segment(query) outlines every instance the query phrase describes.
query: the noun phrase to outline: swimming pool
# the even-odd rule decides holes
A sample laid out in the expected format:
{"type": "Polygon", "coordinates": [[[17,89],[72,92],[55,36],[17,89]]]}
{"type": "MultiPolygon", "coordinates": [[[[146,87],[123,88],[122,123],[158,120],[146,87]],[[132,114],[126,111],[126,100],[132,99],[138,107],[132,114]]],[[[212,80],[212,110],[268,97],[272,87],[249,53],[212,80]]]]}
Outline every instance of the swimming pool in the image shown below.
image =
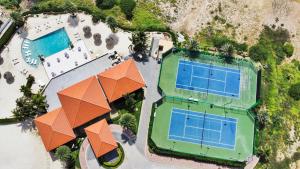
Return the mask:
{"type": "Polygon", "coordinates": [[[34,40],[25,39],[22,45],[22,49],[21,49],[23,57],[27,63],[33,66],[37,66],[40,62],[39,56],[41,55],[44,57],[48,57],[69,47],[71,43],[71,42],[64,28],[62,28],[53,32],[34,40]]]}

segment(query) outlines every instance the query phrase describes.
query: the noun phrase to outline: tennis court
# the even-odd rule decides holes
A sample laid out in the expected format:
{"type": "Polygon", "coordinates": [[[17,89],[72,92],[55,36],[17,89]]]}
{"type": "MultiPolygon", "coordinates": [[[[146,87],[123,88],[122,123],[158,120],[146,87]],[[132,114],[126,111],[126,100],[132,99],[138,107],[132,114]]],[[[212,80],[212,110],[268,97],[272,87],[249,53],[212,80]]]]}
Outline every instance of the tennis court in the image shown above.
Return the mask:
{"type": "Polygon", "coordinates": [[[240,94],[240,81],[241,71],[237,69],[230,68],[197,62],[183,60],[179,60],[179,64],[177,72],[176,88],[195,91],[201,92],[205,92],[213,94],[218,95],[236,98],[239,98],[240,94]]]}
{"type": "Polygon", "coordinates": [[[237,128],[237,119],[222,116],[199,112],[196,112],[188,110],[173,108],[172,110],[169,131],[169,139],[172,140],[186,142],[194,143],[196,144],[210,146],[218,148],[228,149],[235,150],[235,139],[237,128]]]}

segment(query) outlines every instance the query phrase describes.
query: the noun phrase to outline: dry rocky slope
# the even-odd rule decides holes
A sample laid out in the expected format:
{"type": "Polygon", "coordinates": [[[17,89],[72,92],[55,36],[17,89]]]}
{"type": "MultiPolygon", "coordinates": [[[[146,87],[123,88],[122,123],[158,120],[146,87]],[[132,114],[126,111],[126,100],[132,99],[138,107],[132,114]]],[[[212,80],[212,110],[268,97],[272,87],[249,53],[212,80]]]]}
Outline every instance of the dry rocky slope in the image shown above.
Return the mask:
{"type": "Polygon", "coordinates": [[[168,18],[169,24],[175,31],[183,31],[189,35],[192,36],[203,28],[207,26],[207,23],[212,21],[214,16],[217,15],[225,19],[227,23],[233,25],[236,29],[236,34],[235,38],[240,42],[244,42],[245,38],[248,44],[254,44],[256,41],[263,27],[262,25],[270,25],[274,24],[277,26],[282,26],[288,29],[292,35],[291,40],[295,47],[294,58],[300,59],[300,3],[293,0],[177,0],[177,3],[173,4],[162,0],[159,5],[164,15],[168,18]],[[280,19],[276,22],[276,18],[280,19]]]}

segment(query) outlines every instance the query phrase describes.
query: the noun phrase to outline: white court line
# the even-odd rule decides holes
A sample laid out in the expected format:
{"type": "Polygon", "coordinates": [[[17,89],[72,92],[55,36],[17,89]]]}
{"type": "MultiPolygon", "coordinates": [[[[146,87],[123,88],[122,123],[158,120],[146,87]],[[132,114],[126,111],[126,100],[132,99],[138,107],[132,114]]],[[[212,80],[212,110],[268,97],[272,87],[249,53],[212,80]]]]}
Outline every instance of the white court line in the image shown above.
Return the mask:
{"type": "Polygon", "coordinates": [[[222,132],[223,126],[223,121],[221,121],[221,126],[220,133],[219,144],[221,141],[222,132]]]}
{"type": "MultiPolygon", "coordinates": [[[[229,146],[233,146],[234,148],[234,145],[223,143],[219,143],[212,141],[202,140],[203,142],[213,143],[221,145],[229,146]]],[[[188,137],[177,136],[175,135],[169,135],[172,137],[176,137],[190,140],[201,141],[201,140],[192,138],[188,137]]],[[[218,148],[222,148],[224,147],[220,147],[218,148]]]]}
{"type": "MultiPolygon", "coordinates": [[[[200,66],[202,65],[196,65],[184,63],[180,63],[178,64],[193,66],[203,68],[215,70],[226,72],[229,72],[235,74],[239,74],[240,76],[240,72],[236,72],[228,70],[223,70],[225,69],[229,69],[225,67],[224,68],[224,69],[215,68],[220,66],[213,65],[213,67],[209,68],[211,67],[200,66]]],[[[231,70],[236,70],[234,69],[233,69],[231,70]]],[[[197,62],[196,64],[198,64],[197,62]]]]}
{"type": "Polygon", "coordinates": [[[183,136],[185,137],[185,133],[186,125],[187,117],[187,113],[185,113],[185,117],[184,126],[183,136]]]}
{"type": "Polygon", "coordinates": [[[224,90],[223,90],[225,93],[227,82],[227,73],[226,71],[225,78],[225,84],[224,82],[225,86],[224,84],[224,90]]]}
{"type": "MultiPolygon", "coordinates": [[[[186,125],[184,126],[197,129],[207,130],[210,131],[219,132],[219,133],[222,131],[218,130],[211,129],[198,127],[194,126],[186,125]]],[[[222,121],[221,122],[222,124],[222,121]]]]}
{"type": "Polygon", "coordinates": [[[192,76],[197,78],[206,79],[214,81],[224,82],[223,83],[227,81],[225,81],[216,79],[203,77],[199,76],[192,75],[192,76]]]}
{"type": "MultiPolygon", "coordinates": [[[[234,95],[237,96],[235,95],[239,95],[235,93],[225,92],[220,91],[212,89],[198,87],[185,85],[179,84],[177,85],[179,85],[187,87],[193,87],[193,88],[205,90],[218,92],[226,94],[234,95]]],[[[230,97],[234,97],[235,96],[230,96],[230,97]]],[[[190,91],[194,91],[196,90],[192,90],[190,91]]],[[[216,93],[212,93],[210,94],[214,94],[216,93]]],[[[220,95],[223,96],[225,95],[220,95]]]]}
{"type": "MultiPolygon", "coordinates": [[[[224,120],[208,117],[207,116],[204,118],[209,119],[217,121],[220,121],[233,123],[237,123],[237,121],[233,122],[233,121],[224,120]]],[[[185,115],[186,113],[177,112],[175,111],[171,111],[174,113],[178,114],[185,115]]],[[[188,115],[191,116],[195,116],[193,117],[203,118],[203,117],[191,114],[188,115]]],[[[232,119],[237,120],[237,119],[229,117],[232,119]]],[[[223,118],[223,116],[218,116],[221,117],[223,118]]],[[[195,113],[196,113],[198,112],[193,112],[195,113]]],[[[192,112],[194,111],[190,111],[192,112]]]]}

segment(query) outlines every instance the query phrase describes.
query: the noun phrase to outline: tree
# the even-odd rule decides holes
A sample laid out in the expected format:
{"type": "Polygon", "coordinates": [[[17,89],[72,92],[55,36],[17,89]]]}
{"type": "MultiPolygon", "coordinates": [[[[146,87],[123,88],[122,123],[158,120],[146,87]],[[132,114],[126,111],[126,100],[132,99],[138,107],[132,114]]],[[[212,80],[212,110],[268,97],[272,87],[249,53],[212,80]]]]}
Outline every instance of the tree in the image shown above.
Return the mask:
{"type": "Polygon", "coordinates": [[[37,112],[37,114],[43,114],[47,112],[47,109],[49,105],[47,104],[46,100],[46,96],[44,96],[41,90],[36,94],[34,94],[31,98],[32,105],[33,107],[33,111],[37,112]]]}
{"type": "Polygon", "coordinates": [[[113,32],[115,32],[115,28],[117,27],[117,23],[114,17],[109,16],[106,18],[106,22],[113,32]]]}
{"type": "Polygon", "coordinates": [[[20,91],[22,92],[24,96],[29,97],[31,97],[32,93],[31,88],[30,88],[26,85],[21,85],[20,91]]]}
{"type": "Polygon", "coordinates": [[[288,94],[294,99],[298,101],[299,99],[300,101],[300,83],[298,83],[291,85],[291,87],[289,89],[288,94]]]}
{"type": "Polygon", "coordinates": [[[291,57],[292,56],[294,52],[294,48],[292,44],[290,43],[285,43],[283,47],[284,52],[286,53],[287,57],[291,57]]]}
{"type": "Polygon", "coordinates": [[[137,121],[134,115],[127,113],[126,113],[122,115],[120,119],[120,121],[119,121],[121,126],[126,129],[130,129],[132,131],[136,131],[137,125],[137,121]]]}
{"type": "Polygon", "coordinates": [[[136,101],[135,97],[135,93],[131,93],[133,94],[128,94],[124,96],[125,101],[125,105],[128,110],[130,111],[134,111],[136,101]]]}
{"type": "Polygon", "coordinates": [[[222,50],[223,53],[225,57],[225,61],[228,63],[232,63],[234,57],[233,56],[234,52],[234,48],[233,45],[229,44],[231,43],[227,43],[223,45],[222,50]]]}
{"type": "Polygon", "coordinates": [[[100,8],[105,9],[109,9],[113,7],[115,5],[116,1],[117,0],[96,0],[96,5],[100,8]]]}
{"type": "Polygon", "coordinates": [[[12,12],[10,15],[11,17],[14,21],[16,25],[20,27],[23,26],[24,22],[24,19],[21,13],[22,12],[16,11],[12,12]]]}
{"type": "Polygon", "coordinates": [[[259,43],[255,45],[251,47],[250,46],[249,53],[249,57],[253,60],[257,62],[262,61],[266,61],[267,59],[271,54],[271,49],[266,46],[266,45],[259,43]]]}
{"type": "Polygon", "coordinates": [[[71,151],[71,150],[68,146],[64,145],[62,146],[61,146],[57,148],[55,153],[55,157],[61,160],[62,161],[66,162],[71,156],[72,158],[71,151]]]}
{"type": "Polygon", "coordinates": [[[148,37],[145,32],[141,31],[136,31],[132,33],[132,37],[130,39],[132,42],[133,46],[133,50],[137,53],[144,53],[145,51],[148,47],[147,43],[148,37]]]}
{"type": "Polygon", "coordinates": [[[130,20],[132,19],[133,15],[133,11],[136,6],[136,4],[135,0],[121,0],[120,5],[121,9],[126,16],[127,19],[130,20]]]}

